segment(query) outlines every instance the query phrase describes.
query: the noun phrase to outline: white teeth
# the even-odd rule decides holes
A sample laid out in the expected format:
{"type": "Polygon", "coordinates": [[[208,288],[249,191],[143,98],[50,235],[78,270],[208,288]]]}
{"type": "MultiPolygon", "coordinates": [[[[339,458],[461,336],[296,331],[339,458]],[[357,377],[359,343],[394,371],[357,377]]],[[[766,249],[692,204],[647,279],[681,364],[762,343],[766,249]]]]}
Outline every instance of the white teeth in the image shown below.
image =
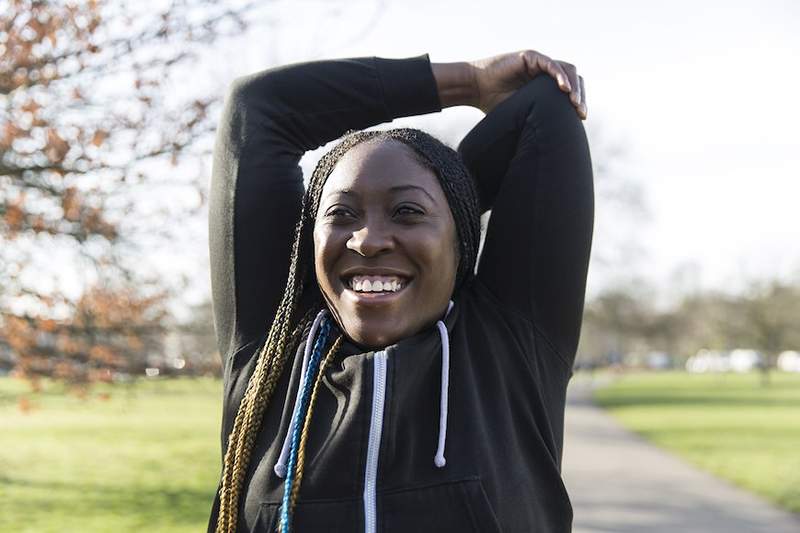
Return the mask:
{"type": "Polygon", "coordinates": [[[353,290],[359,292],[396,292],[403,288],[403,282],[397,278],[390,276],[383,279],[367,279],[363,276],[357,275],[350,278],[349,287],[353,290]]]}

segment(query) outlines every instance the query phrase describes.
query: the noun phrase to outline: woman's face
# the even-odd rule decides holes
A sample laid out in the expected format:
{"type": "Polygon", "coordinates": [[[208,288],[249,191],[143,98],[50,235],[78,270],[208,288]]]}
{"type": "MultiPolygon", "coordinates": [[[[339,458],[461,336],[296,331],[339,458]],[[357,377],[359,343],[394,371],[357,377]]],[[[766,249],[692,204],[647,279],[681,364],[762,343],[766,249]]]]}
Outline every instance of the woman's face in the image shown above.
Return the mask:
{"type": "Polygon", "coordinates": [[[435,174],[415,160],[411,148],[397,141],[367,141],[352,148],[340,159],[324,185],[314,227],[315,272],[322,292],[333,314],[350,339],[366,348],[381,348],[416,333],[443,316],[454,288],[458,258],[455,223],[447,200],[435,174]]]}

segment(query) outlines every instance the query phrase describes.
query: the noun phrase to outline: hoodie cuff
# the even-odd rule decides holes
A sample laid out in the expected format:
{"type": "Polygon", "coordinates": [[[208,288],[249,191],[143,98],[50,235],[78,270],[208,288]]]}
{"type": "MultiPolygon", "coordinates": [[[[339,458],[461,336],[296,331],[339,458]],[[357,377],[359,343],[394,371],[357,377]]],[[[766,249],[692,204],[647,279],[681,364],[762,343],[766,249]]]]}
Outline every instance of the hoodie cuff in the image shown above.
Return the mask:
{"type": "Polygon", "coordinates": [[[442,109],[437,87],[430,62],[428,53],[417,56],[400,59],[391,59],[375,57],[376,68],[382,85],[386,107],[392,118],[416,115],[441,111],[442,109]]]}

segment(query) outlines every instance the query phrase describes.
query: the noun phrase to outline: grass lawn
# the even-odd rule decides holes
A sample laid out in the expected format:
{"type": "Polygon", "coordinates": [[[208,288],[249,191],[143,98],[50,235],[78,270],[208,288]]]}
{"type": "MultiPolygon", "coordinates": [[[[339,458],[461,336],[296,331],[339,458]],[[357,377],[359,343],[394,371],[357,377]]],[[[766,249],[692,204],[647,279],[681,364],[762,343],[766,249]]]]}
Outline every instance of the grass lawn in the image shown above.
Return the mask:
{"type": "Polygon", "coordinates": [[[221,382],[209,379],[178,379],[147,381],[131,385],[97,386],[86,400],[64,394],[54,385],[46,386],[42,393],[31,395],[27,383],[0,377],[0,532],[117,532],[121,531],[196,532],[205,530],[220,471],[219,431],[221,411],[221,382]],[[29,396],[32,408],[25,413],[19,406],[20,396],[29,396]],[[111,395],[103,400],[102,393],[111,395]]]}
{"type": "Polygon", "coordinates": [[[609,385],[596,391],[596,399],[627,427],[655,443],[674,452],[707,471],[761,495],[783,508],[800,513],[800,374],[772,373],[770,386],[761,386],[759,374],[693,375],[681,372],[668,373],[631,374],[614,378],[609,385]]]}

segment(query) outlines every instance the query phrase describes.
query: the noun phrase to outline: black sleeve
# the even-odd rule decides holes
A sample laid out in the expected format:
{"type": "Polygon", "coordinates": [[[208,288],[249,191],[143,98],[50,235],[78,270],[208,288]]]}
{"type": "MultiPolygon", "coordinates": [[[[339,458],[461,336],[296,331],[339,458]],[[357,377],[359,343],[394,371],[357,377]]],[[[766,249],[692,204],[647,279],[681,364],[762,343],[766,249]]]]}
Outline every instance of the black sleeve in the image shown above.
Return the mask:
{"type": "Polygon", "coordinates": [[[349,129],[361,129],[400,117],[439,111],[441,106],[428,55],[399,59],[369,57],[338,59],[290,64],[236,79],[229,89],[217,131],[210,188],[209,237],[213,307],[219,350],[223,358],[253,339],[261,336],[269,327],[281,298],[288,275],[290,247],[304,189],[299,161],[304,153],[339,137],[349,129]]]}
{"type": "Polygon", "coordinates": [[[581,121],[569,98],[549,76],[539,75],[496,107],[473,128],[459,145],[459,151],[477,182],[482,210],[492,210],[478,270],[478,279],[505,305],[524,315],[570,367],[574,361],[580,333],[589,258],[592,240],[594,213],[593,175],[587,138],[581,121]]]}

